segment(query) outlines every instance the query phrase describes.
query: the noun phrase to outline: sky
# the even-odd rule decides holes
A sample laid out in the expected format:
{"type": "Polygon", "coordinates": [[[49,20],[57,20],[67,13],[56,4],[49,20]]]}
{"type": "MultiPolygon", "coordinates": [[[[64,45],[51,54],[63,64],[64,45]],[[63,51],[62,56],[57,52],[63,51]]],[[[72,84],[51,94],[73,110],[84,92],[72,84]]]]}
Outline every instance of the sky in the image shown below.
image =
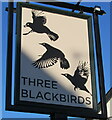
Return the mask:
{"type": "MultiPolygon", "coordinates": [[[[1,19],[0,20],[0,26],[2,26],[2,29],[0,29],[1,30],[0,33],[3,33],[0,36],[0,58],[3,58],[1,59],[0,60],[0,66],[3,66],[1,67],[0,68],[0,83],[1,87],[0,88],[1,94],[0,94],[2,98],[0,102],[2,102],[2,109],[0,112],[2,111],[2,113],[0,113],[2,116],[0,117],[5,118],[40,118],[41,117],[45,118],[49,116],[47,115],[36,114],[24,113],[8,111],[5,110],[5,96],[6,74],[6,65],[7,47],[7,34],[8,18],[8,14],[5,10],[8,4],[7,2],[0,2],[0,8],[3,8],[1,9],[0,10],[0,18],[3,18],[1,19]]],[[[106,12],[106,15],[100,16],[99,17],[100,28],[101,40],[102,49],[103,63],[104,69],[105,83],[106,93],[112,86],[112,82],[110,80],[110,3],[108,2],[95,2],[97,3],[89,2],[91,3],[86,2],[82,2],[81,5],[91,7],[98,6],[102,7],[100,8],[106,12]]],[[[16,28],[14,24],[14,29],[16,28]]],[[[16,17],[15,14],[14,17],[16,17]]],[[[1,105],[0,108],[1,109],[1,105]]],[[[14,37],[15,39],[15,36],[14,37]]],[[[15,42],[14,43],[15,45],[15,42]]]]}

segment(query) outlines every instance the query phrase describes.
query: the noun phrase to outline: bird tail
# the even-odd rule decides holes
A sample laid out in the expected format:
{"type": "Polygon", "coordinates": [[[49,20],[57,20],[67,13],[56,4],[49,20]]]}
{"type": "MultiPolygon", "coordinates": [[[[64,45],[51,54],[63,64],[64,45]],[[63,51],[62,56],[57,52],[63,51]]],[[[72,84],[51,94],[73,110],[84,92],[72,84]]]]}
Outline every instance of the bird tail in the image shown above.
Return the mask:
{"type": "Polygon", "coordinates": [[[85,91],[88,92],[92,97],[92,94],[86,89],[85,91]]]}
{"type": "Polygon", "coordinates": [[[48,33],[48,36],[51,40],[55,41],[60,37],[55,33],[50,31],[50,33],[48,33]]]}
{"type": "Polygon", "coordinates": [[[70,66],[68,60],[65,58],[61,58],[60,61],[60,67],[63,69],[68,69],[70,66]]]}

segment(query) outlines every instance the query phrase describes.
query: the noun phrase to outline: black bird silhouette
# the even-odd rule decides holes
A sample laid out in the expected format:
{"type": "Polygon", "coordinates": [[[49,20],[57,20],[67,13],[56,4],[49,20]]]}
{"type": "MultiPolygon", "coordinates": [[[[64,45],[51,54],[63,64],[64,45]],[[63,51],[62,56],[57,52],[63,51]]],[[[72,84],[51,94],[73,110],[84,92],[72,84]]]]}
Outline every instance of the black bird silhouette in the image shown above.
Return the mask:
{"type": "Polygon", "coordinates": [[[65,57],[64,53],[58,49],[53,47],[50,45],[46,43],[40,43],[40,45],[43,45],[47,50],[42,56],[42,57],[34,62],[33,65],[35,68],[47,68],[54,65],[56,62],[57,64],[58,59],[60,62],[60,67],[63,69],[68,69],[70,66],[68,61],[65,57]]]}
{"type": "Polygon", "coordinates": [[[85,91],[91,95],[92,97],[92,95],[88,90],[85,85],[86,81],[87,83],[88,75],[86,78],[81,76],[80,71],[78,66],[77,69],[75,71],[74,76],[72,76],[69,74],[68,73],[62,74],[60,74],[66,77],[66,78],[70,80],[70,81],[75,87],[74,88],[75,92],[78,87],[79,89],[85,91]]]}
{"type": "Polygon", "coordinates": [[[58,39],[59,37],[57,34],[52,31],[46,26],[44,25],[46,22],[46,18],[43,16],[36,16],[34,11],[32,11],[32,13],[33,23],[29,22],[25,23],[27,24],[23,26],[26,27],[30,27],[31,29],[32,30],[27,33],[22,34],[25,35],[27,35],[32,32],[41,33],[46,33],[50,39],[54,41],[58,39]]]}

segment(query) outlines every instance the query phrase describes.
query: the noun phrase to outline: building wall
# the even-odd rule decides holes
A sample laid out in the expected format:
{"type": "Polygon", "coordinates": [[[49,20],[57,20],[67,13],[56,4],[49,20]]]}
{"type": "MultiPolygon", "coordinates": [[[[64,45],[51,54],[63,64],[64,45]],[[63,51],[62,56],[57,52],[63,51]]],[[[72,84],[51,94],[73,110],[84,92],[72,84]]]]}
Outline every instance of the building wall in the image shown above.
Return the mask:
{"type": "MultiPolygon", "coordinates": [[[[108,116],[109,117],[112,117],[112,97],[107,104],[107,108],[108,116]]],[[[112,118],[111,118],[111,119],[112,119],[112,118]]]]}

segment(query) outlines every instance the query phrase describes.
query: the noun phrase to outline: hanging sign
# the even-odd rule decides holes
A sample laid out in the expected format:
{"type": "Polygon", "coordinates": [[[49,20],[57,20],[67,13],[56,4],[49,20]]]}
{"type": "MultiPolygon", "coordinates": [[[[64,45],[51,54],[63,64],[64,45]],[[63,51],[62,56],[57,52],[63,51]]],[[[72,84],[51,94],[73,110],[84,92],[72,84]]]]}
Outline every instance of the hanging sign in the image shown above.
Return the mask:
{"type": "MultiPolygon", "coordinates": [[[[94,58],[92,37],[91,24],[91,16],[83,15],[78,14],[66,11],[54,9],[49,8],[35,5],[29,5],[24,3],[18,4],[17,21],[17,54],[16,59],[15,96],[15,104],[30,105],[31,102],[31,106],[39,106],[44,108],[47,107],[57,109],[62,108],[73,109],[77,108],[90,109],[94,109],[94,93],[93,87],[95,82],[94,65],[94,58]]],[[[64,113],[67,113],[66,109],[64,113]]]]}

